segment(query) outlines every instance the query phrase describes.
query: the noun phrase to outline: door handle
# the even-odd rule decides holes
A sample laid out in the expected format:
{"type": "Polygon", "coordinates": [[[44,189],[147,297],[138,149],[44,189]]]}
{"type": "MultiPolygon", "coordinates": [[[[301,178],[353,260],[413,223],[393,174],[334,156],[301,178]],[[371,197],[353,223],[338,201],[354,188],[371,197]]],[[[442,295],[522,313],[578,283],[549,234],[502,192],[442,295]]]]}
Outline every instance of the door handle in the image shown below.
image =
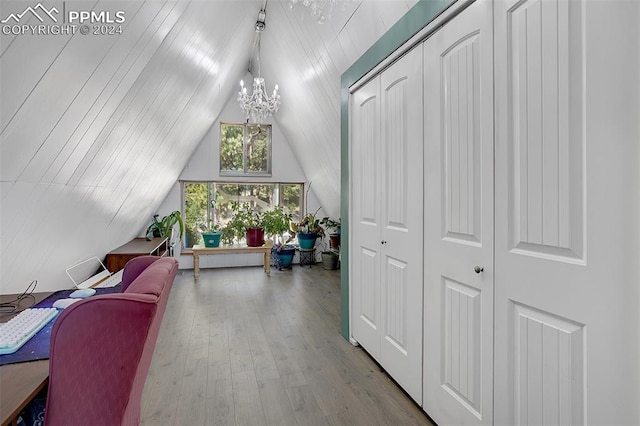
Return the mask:
{"type": "Polygon", "coordinates": [[[484,267],[483,266],[479,266],[477,265],[473,267],[475,268],[474,269],[475,273],[479,274],[484,271],[484,267]]]}

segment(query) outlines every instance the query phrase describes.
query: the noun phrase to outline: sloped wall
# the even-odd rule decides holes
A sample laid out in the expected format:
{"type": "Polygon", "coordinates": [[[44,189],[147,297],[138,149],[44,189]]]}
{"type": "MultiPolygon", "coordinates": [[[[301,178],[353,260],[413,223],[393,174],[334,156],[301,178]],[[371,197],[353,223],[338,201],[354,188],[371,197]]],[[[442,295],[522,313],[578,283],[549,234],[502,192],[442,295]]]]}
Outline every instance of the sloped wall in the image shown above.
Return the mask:
{"type": "MultiPolygon", "coordinates": [[[[242,6],[229,2],[65,2],[68,8],[123,10],[126,18],[121,35],[2,35],[0,59],[1,109],[0,194],[1,200],[0,293],[19,293],[33,280],[38,280],[38,291],[67,288],[72,284],[64,272],[67,267],[92,255],[101,257],[136,235],[173,186],[191,154],[223,107],[234,88],[222,83],[244,73],[249,53],[236,47],[251,45],[253,13],[245,16],[233,10],[242,6]],[[235,46],[231,61],[220,58],[230,55],[235,46]]],[[[1,14],[23,11],[27,2],[3,2],[1,14]]],[[[259,8],[259,2],[243,2],[243,6],[259,8]]],[[[23,18],[36,22],[36,17],[23,18]]]]}

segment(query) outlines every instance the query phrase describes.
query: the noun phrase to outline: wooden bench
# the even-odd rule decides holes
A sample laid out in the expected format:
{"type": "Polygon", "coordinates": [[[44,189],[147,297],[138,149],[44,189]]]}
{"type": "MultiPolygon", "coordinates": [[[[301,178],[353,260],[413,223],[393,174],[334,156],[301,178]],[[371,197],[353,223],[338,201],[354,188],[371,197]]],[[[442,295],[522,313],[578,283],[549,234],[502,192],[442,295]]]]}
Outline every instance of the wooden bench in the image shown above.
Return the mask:
{"type": "Polygon", "coordinates": [[[199,255],[206,255],[229,254],[256,253],[262,253],[264,258],[264,269],[266,274],[270,277],[270,258],[273,242],[267,241],[265,245],[257,247],[241,246],[227,246],[211,248],[198,245],[194,245],[192,249],[194,269],[194,279],[198,280],[199,274],[199,255]]]}

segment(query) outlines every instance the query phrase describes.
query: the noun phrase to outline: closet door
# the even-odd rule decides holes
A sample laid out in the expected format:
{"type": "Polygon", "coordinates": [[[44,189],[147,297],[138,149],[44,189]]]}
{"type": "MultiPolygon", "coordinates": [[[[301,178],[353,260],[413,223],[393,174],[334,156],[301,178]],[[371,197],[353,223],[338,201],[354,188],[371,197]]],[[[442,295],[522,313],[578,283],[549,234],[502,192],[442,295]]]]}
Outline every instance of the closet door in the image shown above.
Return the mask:
{"type": "Polygon", "coordinates": [[[382,304],[382,334],[380,363],[417,403],[422,402],[422,347],[423,245],[421,237],[423,233],[423,216],[421,207],[423,203],[422,49],[414,49],[383,72],[381,77],[382,117],[382,170],[384,199],[381,212],[382,224],[381,242],[382,252],[381,290],[382,304]]]}
{"type": "Polygon", "coordinates": [[[640,224],[639,197],[640,128],[638,124],[640,38],[639,34],[640,2],[623,1],[516,0],[496,2],[496,182],[495,415],[497,425],[565,424],[640,425],[640,320],[638,305],[640,298],[640,224]]]}
{"type": "Polygon", "coordinates": [[[352,204],[351,265],[352,335],[419,404],[422,400],[422,299],[423,275],[422,262],[423,146],[422,123],[422,50],[417,48],[396,62],[379,76],[356,91],[351,98],[351,200],[352,204]]]}
{"type": "Polygon", "coordinates": [[[352,335],[375,359],[380,360],[381,335],[382,331],[380,283],[381,267],[381,232],[382,226],[381,211],[384,200],[381,181],[380,134],[380,78],[377,77],[359,89],[351,96],[350,113],[350,160],[351,204],[350,237],[351,329],[352,335]]]}
{"type": "Polygon", "coordinates": [[[440,425],[491,425],[493,417],[493,286],[494,280],[493,257],[493,166],[493,78],[492,1],[477,0],[424,42],[425,154],[425,224],[424,369],[424,410],[440,425]]]}

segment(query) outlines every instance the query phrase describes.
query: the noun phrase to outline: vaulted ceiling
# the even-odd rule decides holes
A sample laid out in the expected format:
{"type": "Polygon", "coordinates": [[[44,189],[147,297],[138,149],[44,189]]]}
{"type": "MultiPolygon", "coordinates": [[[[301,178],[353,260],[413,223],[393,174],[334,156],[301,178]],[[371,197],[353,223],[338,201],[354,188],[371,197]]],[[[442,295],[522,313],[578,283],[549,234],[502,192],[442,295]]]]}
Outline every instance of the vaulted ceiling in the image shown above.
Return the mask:
{"type": "MultiPolygon", "coordinates": [[[[321,26],[302,4],[290,9],[288,1],[236,0],[180,1],[41,1],[44,8],[63,10],[123,11],[126,18],[120,35],[70,34],[11,34],[22,30],[3,31],[0,40],[0,157],[1,249],[0,293],[21,292],[31,280],[38,279],[41,290],[66,287],[64,268],[89,255],[101,256],[140,233],[174,184],[205,133],[216,120],[229,99],[236,96],[240,79],[244,77],[255,54],[255,24],[259,10],[266,6],[266,30],[262,33],[261,72],[269,88],[278,82],[283,105],[274,118],[284,134],[324,210],[339,217],[340,157],[340,75],[417,2],[413,0],[365,0],[336,5],[329,20],[321,26]]],[[[0,20],[24,11],[32,2],[3,0],[0,6],[0,20]]],[[[23,14],[20,25],[40,25],[35,14],[23,14]]]]}

